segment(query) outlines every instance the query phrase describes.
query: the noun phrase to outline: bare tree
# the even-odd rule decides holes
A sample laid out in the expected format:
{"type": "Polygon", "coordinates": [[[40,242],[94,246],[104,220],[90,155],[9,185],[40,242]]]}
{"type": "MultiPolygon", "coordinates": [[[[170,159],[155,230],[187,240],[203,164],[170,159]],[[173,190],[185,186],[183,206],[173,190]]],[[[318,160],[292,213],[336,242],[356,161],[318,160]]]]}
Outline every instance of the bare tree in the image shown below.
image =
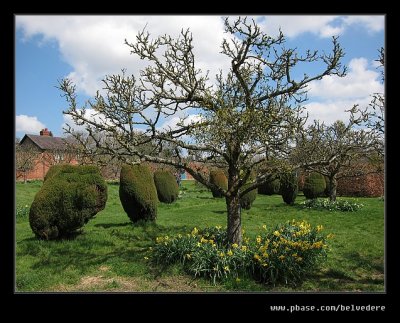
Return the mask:
{"type": "MultiPolygon", "coordinates": [[[[370,128],[378,130],[383,136],[385,131],[385,125],[384,121],[385,111],[385,98],[384,93],[375,93],[372,95],[372,99],[369,105],[371,110],[370,114],[371,116],[368,121],[368,125],[370,128]]],[[[381,68],[382,82],[384,82],[384,72],[385,62],[384,53],[384,49],[382,46],[379,52],[379,57],[376,61],[380,64],[377,68],[381,68]]]]}
{"type": "Polygon", "coordinates": [[[15,144],[15,160],[16,168],[17,172],[21,172],[23,176],[24,182],[25,184],[27,181],[27,176],[29,171],[33,170],[40,155],[40,151],[33,145],[26,144],[22,146],[17,138],[15,144]]]}
{"type": "Polygon", "coordinates": [[[379,137],[376,131],[360,128],[359,125],[363,124],[369,117],[368,113],[359,110],[357,104],[349,110],[350,116],[349,120],[347,124],[341,121],[337,121],[330,126],[315,120],[302,135],[299,136],[296,148],[293,152],[291,157],[293,162],[305,165],[305,169],[311,170],[319,173],[325,176],[329,179],[329,197],[331,201],[336,201],[337,180],[344,177],[364,175],[371,172],[370,160],[376,157],[376,152],[378,151],[380,143],[379,137]],[[307,165],[309,159],[313,160],[318,158],[331,161],[327,164],[307,165]]]}
{"type": "MultiPolygon", "coordinates": [[[[147,31],[138,32],[135,43],[126,42],[132,53],[149,62],[148,66],[141,71],[139,80],[125,74],[106,76],[103,81],[105,95],[99,93],[81,109],[77,106],[75,86],[67,78],[59,84],[70,106],[64,113],[70,116],[75,123],[84,126],[90,137],[97,138],[101,135],[114,138],[118,144],[117,150],[105,142],[96,142],[97,147],[107,154],[114,155],[121,159],[136,157],[142,160],[170,165],[185,170],[198,181],[210,188],[220,191],[227,201],[227,231],[229,243],[242,244],[240,197],[262,184],[269,175],[264,173],[254,179],[250,177],[251,171],[266,160],[266,155],[285,156],[290,142],[305,120],[300,104],[306,100],[307,84],[328,75],[344,76],[345,70],[340,61],[344,54],[336,38],[333,38],[333,48],[330,54],[307,50],[302,56],[294,49],[286,48],[284,35],[280,32],[275,38],[265,34],[253,20],[239,18],[232,22],[227,17],[224,21],[227,38],[223,39],[221,53],[231,60],[230,70],[225,74],[220,71],[214,82],[196,66],[191,32],[182,30],[180,36],[175,39],[167,35],[152,39],[147,31]],[[198,162],[212,163],[228,170],[228,189],[224,190],[212,184],[201,169],[197,168],[185,158],[185,154],[195,155],[198,162]],[[142,152],[139,147],[151,142],[161,147],[167,143],[174,148],[172,156],[164,157],[142,152]],[[322,63],[323,67],[319,73],[295,78],[292,72],[294,68],[303,67],[312,62],[322,63]],[[179,116],[181,121],[172,127],[161,127],[162,123],[169,120],[171,116],[179,116]],[[89,108],[94,110],[90,117],[85,112],[89,108]],[[243,188],[250,180],[250,185],[243,188]]],[[[279,169],[281,165],[275,162],[270,165],[270,169],[279,169]]],[[[66,132],[79,137],[70,126],[66,132]]]]}

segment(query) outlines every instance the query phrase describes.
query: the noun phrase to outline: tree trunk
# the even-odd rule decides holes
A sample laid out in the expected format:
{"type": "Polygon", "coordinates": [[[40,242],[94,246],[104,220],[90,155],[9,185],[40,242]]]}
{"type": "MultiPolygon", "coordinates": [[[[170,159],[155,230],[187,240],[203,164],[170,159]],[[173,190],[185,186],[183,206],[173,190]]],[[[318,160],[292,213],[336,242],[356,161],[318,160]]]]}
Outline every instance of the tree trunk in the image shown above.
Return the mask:
{"type": "Polygon", "coordinates": [[[333,176],[328,179],[330,179],[329,196],[330,201],[332,202],[336,201],[336,196],[337,184],[336,175],[333,175],[333,176]]]}
{"type": "Polygon", "coordinates": [[[230,164],[228,171],[228,196],[226,196],[227,214],[227,232],[228,240],[229,244],[235,244],[241,245],[242,241],[241,216],[241,210],[238,184],[239,180],[239,170],[235,167],[236,163],[234,162],[230,164]]]}
{"type": "Polygon", "coordinates": [[[25,171],[23,172],[24,176],[23,174],[24,180],[24,184],[28,183],[27,182],[27,171],[25,171]]]}
{"type": "Polygon", "coordinates": [[[241,245],[242,241],[241,217],[241,210],[239,194],[238,193],[234,196],[226,197],[227,211],[227,221],[228,225],[227,229],[228,241],[231,244],[237,243],[235,244],[241,245]]]}

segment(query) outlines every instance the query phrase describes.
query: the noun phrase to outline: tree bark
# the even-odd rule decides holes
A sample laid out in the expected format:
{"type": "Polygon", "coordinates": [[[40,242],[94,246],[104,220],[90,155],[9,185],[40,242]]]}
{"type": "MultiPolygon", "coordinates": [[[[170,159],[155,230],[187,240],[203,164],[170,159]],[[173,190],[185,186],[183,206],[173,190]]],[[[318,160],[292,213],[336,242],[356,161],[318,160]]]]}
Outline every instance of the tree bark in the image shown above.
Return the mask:
{"type": "MultiPolygon", "coordinates": [[[[239,170],[235,166],[237,162],[231,162],[228,171],[228,193],[226,197],[227,213],[227,227],[228,243],[241,245],[242,241],[241,216],[241,211],[239,191],[239,170]]],[[[231,154],[236,157],[238,156],[237,152],[236,154],[231,154]]]]}
{"type": "Polygon", "coordinates": [[[329,178],[330,179],[329,196],[330,201],[332,202],[336,201],[337,182],[336,178],[336,174],[329,178]]]}
{"type": "Polygon", "coordinates": [[[239,194],[238,193],[233,196],[226,197],[227,211],[227,220],[228,226],[227,230],[228,236],[228,240],[229,244],[235,244],[241,245],[242,241],[241,217],[241,210],[239,194]]]}

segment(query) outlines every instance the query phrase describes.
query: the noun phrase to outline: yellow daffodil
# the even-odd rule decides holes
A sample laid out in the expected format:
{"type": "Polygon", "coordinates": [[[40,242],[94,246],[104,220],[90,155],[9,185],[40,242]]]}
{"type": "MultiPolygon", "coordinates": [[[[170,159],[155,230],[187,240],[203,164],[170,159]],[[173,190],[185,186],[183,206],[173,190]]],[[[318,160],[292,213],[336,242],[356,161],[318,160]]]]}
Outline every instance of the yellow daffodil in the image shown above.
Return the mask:
{"type": "Polygon", "coordinates": [[[278,237],[280,236],[280,232],[276,230],[276,231],[273,232],[274,235],[278,237]]]}
{"type": "Polygon", "coordinates": [[[239,247],[238,244],[234,243],[235,244],[232,244],[233,249],[234,248],[238,248],[239,247]]]}
{"type": "Polygon", "coordinates": [[[224,269],[224,271],[229,272],[230,271],[229,266],[225,266],[224,269]]]}
{"type": "Polygon", "coordinates": [[[193,236],[198,234],[198,229],[195,227],[192,231],[191,233],[193,236]]]}
{"type": "Polygon", "coordinates": [[[256,241],[259,245],[261,243],[262,239],[259,235],[256,239],[256,241]]]}
{"type": "Polygon", "coordinates": [[[261,227],[265,230],[267,230],[267,226],[265,224],[261,227]]]}
{"type": "Polygon", "coordinates": [[[232,256],[233,254],[234,253],[230,250],[228,250],[227,254],[228,256],[232,256]]]}
{"type": "Polygon", "coordinates": [[[219,256],[222,258],[226,255],[222,252],[220,252],[219,256]]]}
{"type": "Polygon", "coordinates": [[[247,251],[247,246],[243,245],[241,248],[242,251],[247,251]]]}

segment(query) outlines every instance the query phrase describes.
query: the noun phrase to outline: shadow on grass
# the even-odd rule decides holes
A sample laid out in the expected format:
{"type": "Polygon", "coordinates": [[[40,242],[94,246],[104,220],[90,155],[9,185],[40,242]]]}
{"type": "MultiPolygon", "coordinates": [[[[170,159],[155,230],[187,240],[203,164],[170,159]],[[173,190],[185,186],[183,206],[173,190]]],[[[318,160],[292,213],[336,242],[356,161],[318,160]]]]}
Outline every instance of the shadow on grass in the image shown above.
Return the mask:
{"type": "Polygon", "coordinates": [[[375,257],[367,256],[363,255],[358,252],[349,252],[344,254],[344,258],[346,258],[351,264],[352,269],[362,268],[368,270],[374,270],[380,273],[380,274],[384,274],[384,261],[382,257],[375,257]]]}
{"type": "Polygon", "coordinates": [[[87,234],[81,234],[74,240],[59,240],[49,241],[39,240],[33,237],[28,238],[19,243],[17,253],[17,257],[24,257],[28,255],[33,257],[30,268],[38,272],[59,274],[60,272],[72,270],[82,274],[87,274],[102,265],[106,264],[112,266],[113,270],[127,274],[138,271],[142,273],[151,275],[154,271],[146,265],[145,256],[149,256],[149,247],[153,245],[157,237],[167,235],[171,236],[179,233],[184,234],[188,232],[190,228],[186,226],[164,227],[151,222],[138,222],[133,224],[129,222],[116,227],[104,225],[104,230],[108,234],[105,237],[103,232],[91,232],[87,234]],[[132,224],[133,229],[128,226],[132,224]],[[124,264],[121,269],[121,264],[124,264]]]}
{"type": "Polygon", "coordinates": [[[212,211],[213,213],[220,214],[226,214],[226,211],[219,211],[221,210],[215,211],[216,210],[212,211]]]}
{"type": "Polygon", "coordinates": [[[133,223],[131,222],[126,222],[124,223],[104,223],[94,224],[95,227],[101,227],[105,229],[116,227],[120,227],[133,226],[133,223]]]}

